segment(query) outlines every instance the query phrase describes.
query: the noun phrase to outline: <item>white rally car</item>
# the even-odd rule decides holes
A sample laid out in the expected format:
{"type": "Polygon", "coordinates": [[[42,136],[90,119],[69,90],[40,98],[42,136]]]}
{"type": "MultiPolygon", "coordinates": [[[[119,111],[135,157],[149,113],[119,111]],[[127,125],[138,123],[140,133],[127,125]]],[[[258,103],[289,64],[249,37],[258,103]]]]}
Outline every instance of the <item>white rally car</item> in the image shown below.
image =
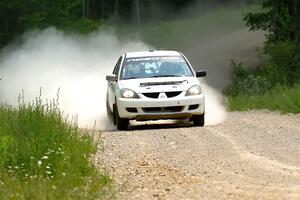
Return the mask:
{"type": "Polygon", "coordinates": [[[185,56],[179,52],[173,51],[155,51],[146,51],[126,53],[119,58],[111,75],[105,76],[108,82],[106,103],[108,116],[113,120],[118,130],[126,130],[129,124],[129,120],[144,121],[149,120],[172,119],[185,119],[189,118],[196,126],[204,126],[205,102],[205,97],[203,93],[199,82],[198,77],[206,76],[206,71],[201,71],[195,72],[185,56]]]}

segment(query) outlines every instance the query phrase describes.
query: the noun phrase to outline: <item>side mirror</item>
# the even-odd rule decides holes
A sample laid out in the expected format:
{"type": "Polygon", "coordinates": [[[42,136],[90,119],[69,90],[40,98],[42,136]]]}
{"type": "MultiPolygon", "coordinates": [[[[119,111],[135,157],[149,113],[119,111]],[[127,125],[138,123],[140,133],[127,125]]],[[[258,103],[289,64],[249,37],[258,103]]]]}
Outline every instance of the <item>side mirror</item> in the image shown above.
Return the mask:
{"type": "Polygon", "coordinates": [[[196,73],[196,77],[205,77],[207,74],[207,72],[202,70],[201,71],[197,71],[196,73]]]}
{"type": "Polygon", "coordinates": [[[112,75],[107,75],[106,78],[107,81],[116,81],[117,80],[117,76],[114,74],[110,74],[112,75]]]}

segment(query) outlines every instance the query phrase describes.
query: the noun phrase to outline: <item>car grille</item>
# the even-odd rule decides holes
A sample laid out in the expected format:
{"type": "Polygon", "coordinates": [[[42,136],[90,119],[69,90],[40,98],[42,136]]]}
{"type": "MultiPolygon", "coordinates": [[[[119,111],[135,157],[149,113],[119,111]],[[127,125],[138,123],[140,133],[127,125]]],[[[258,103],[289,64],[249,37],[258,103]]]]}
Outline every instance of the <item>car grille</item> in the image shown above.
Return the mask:
{"type": "Polygon", "coordinates": [[[189,110],[194,110],[198,108],[199,108],[199,104],[193,104],[195,105],[190,105],[188,109],[189,110]]]}
{"type": "Polygon", "coordinates": [[[149,98],[158,98],[158,97],[160,93],[158,92],[154,92],[156,93],[143,93],[143,95],[149,98]]]}
{"type": "Polygon", "coordinates": [[[166,92],[166,96],[169,98],[175,97],[181,94],[181,91],[176,91],[178,92],[166,92]]]}
{"type": "Polygon", "coordinates": [[[162,112],[181,112],[183,110],[184,106],[173,106],[169,107],[146,107],[141,109],[146,113],[162,112]]]}
{"type": "MultiPolygon", "coordinates": [[[[181,94],[183,92],[181,91],[177,91],[173,92],[165,92],[166,96],[169,98],[175,97],[181,94]]],[[[158,98],[160,93],[159,92],[155,92],[153,93],[143,93],[143,95],[149,98],[154,98],[154,99],[158,98]]]]}
{"type": "Polygon", "coordinates": [[[139,111],[135,108],[126,108],[127,112],[133,113],[137,113],[139,111]]]}

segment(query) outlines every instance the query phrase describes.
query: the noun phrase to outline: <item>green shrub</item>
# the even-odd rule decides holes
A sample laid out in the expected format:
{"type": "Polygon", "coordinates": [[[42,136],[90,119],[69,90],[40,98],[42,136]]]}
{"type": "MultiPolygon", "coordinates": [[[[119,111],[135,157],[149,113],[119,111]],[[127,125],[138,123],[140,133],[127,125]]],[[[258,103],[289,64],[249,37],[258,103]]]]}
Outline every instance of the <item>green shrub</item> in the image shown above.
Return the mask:
{"type": "Polygon", "coordinates": [[[21,96],[17,109],[4,104],[0,108],[0,176],[0,199],[89,199],[102,198],[105,193],[105,187],[109,186],[110,179],[106,176],[99,174],[95,168],[90,163],[90,155],[95,152],[97,147],[90,136],[79,134],[79,130],[71,125],[71,122],[63,118],[62,114],[57,105],[57,101],[52,101],[44,104],[40,96],[35,102],[26,103],[21,96]]]}
{"type": "Polygon", "coordinates": [[[244,67],[241,63],[237,63],[232,60],[232,72],[231,76],[232,82],[230,86],[226,89],[226,94],[230,96],[245,95],[254,95],[263,94],[271,89],[279,86],[288,87],[292,87],[296,84],[300,84],[300,48],[294,43],[290,41],[286,41],[284,42],[278,42],[276,45],[268,46],[265,53],[265,59],[267,60],[265,64],[258,68],[252,69],[244,67]]]}
{"type": "Polygon", "coordinates": [[[234,61],[232,61],[232,70],[231,79],[232,81],[230,86],[226,89],[225,93],[230,96],[246,95],[253,94],[257,95],[258,94],[262,94],[264,93],[273,87],[272,83],[261,69],[253,69],[245,68],[241,63],[237,63],[234,61]]]}
{"type": "Polygon", "coordinates": [[[265,73],[270,80],[275,84],[285,85],[292,86],[296,84],[300,83],[300,49],[298,45],[294,42],[288,40],[288,41],[279,42],[273,45],[271,45],[266,48],[266,52],[269,58],[269,59],[264,68],[265,73]]]}

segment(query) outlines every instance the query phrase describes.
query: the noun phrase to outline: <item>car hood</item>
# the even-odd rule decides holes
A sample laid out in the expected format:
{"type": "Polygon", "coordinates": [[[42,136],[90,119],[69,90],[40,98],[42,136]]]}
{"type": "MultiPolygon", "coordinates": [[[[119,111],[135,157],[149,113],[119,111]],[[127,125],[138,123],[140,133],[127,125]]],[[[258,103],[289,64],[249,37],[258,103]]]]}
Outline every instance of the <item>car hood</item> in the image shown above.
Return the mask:
{"type": "Polygon", "coordinates": [[[199,84],[198,78],[194,77],[162,77],[160,78],[149,78],[137,79],[121,80],[119,81],[119,85],[120,89],[125,88],[131,89],[138,93],[160,92],[184,91],[188,90],[191,86],[199,84]]]}

